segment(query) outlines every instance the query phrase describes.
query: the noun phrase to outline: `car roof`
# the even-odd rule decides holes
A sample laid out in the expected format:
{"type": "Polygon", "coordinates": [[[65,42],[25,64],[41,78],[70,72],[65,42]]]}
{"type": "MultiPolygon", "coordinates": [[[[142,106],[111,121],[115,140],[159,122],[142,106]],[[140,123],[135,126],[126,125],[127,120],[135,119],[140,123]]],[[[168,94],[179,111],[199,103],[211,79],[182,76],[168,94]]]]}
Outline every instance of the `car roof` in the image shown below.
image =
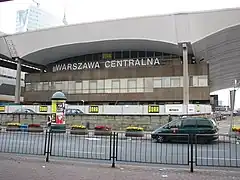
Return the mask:
{"type": "Polygon", "coordinates": [[[210,120],[210,118],[202,117],[189,117],[185,118],[181,118],[184,120],[210,120]]]}

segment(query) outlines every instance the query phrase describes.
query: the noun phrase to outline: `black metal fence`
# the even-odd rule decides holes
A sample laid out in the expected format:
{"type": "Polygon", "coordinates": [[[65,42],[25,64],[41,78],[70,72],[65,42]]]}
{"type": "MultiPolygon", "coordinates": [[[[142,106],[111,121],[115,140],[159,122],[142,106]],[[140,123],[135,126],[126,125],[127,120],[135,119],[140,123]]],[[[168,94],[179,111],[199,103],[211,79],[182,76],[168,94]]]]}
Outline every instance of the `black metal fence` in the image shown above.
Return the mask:
{"type": "Polygon", "coordinates": [[[7,153],[27,154],[38,155],[45,155],[47,143],[47,132],[42,133],[38,133],[30,132],[32,133],[17,131],[9,131],[7,132],[1,132],[0,135],[0,152],[7,153]]]}
{"type": "MultiPolygon", "coordinates": [[[[240,167],[240,145],[236,138],[232,138],[226,135],[218,135],[218,140],[208,143],[199,141],[198,135],[180,135],[187,141],[181,142],[182,141],[172,142],[156,143],[151,140],[151,134],[146,133],[143,137],[133,137],[129,138],[122,132],[115,132],[108,136],[95,136],[93,132],[89,132],[88,135],[75,135],[68,132],[64,133],[54,133],[47,130],[42,133],[26,132],[2,131],[0,134],[0,152],[11,153],[24,154],[39,155],[45,157],[48,162],[51,158],[51,156],[60,157],[103,160],[111,162],[113,168],[117,162],[147,163],[181,165],[189,166],[192,172],[195,166],[205,166],[228,167],[240,167]]],[[[168,136],[176,137],[176,134],[168,134],[168,136]]],[[[211,135],[201,135],[201,141],[203,136],[207,137],[211,135]]]]}

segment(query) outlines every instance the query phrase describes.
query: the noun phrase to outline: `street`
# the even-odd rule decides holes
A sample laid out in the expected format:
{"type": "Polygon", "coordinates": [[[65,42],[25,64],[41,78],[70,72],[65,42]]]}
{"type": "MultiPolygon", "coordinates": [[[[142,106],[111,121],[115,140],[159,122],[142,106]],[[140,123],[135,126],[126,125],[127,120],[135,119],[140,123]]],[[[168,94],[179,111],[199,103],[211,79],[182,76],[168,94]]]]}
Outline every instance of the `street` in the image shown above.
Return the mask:
{"type": "MultiPolygon", "coordinates": [[[[178,143],[154,143],[150,140],[144,140],[127,138],[125,139],[120,138],[115,141],[118,148],[116,153],[117,161],[132,162],[154,163],[187,165],[189,161],[191,151],[190,144],[178,143]]],[[[96,137],[87,135],[85,136],[73,135],[67,134],[53,134],[51,142],[51,156],[68,157],[76,158],[97,159],[109,160],[113,153],[113,138],[107,137],[96,137]]],[[[236,167],[240,166],[240,145],[236,143],[226,142],[215,142],[211,144],[193,144],[194,159],[197,165],[210,166],[227,166],[236,167]]],[[[0,152],[16,153],[40,155],[44,155],[44,147],[47,146],[45,133],[41,133],[13,132],[0,133],[0,152]]]]}

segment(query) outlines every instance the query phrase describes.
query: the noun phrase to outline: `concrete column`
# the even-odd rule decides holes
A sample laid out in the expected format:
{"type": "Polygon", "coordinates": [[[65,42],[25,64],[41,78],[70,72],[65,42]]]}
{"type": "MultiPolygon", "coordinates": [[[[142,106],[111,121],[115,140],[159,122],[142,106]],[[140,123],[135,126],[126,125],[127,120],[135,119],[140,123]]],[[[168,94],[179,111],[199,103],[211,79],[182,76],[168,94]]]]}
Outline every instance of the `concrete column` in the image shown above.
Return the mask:
{"type": "Polygon", "coordinates": [[[16,79],[15,94],[15,103],[20,104],[21,90],[21,60],[17,58],[15,58],[15,59],[17,63],[16,79]]]}
{"type": "Polygon", "coordinates": [[[235,103],[236,89],[235,90],[236,86],[236,84],[235,82],[234,90],[231,90],[230,93],[230,108],[231,112],[230,119],[230,125],[229,134],[233,133],[232,132],[233,122],[233,115],[235,103]]]}
{"type": "Polygon", "coordinates": [[[183,97],[184,113],[187,114],[188,114],[188,110],[189,98],[189,81],[188,64],[188,51],[187,46],[184,42],[184,44],[182,44],[183,54],[183,97]]]}

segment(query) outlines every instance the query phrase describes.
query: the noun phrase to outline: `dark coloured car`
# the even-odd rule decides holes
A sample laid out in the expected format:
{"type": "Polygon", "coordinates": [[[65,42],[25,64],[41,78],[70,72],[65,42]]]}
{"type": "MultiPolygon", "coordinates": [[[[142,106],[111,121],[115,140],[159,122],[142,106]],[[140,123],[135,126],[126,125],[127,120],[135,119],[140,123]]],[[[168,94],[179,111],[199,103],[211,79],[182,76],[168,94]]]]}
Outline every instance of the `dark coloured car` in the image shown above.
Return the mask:
{"type": "Polygon", "coordinates": [[[35,114],[36,112],[34,110],[26,108],[20,108],[16,110],[12,113],[21,114],[35,114]]]}
{"type": "Polygon", "coordinates": [[[68,116],[73,115],[80,115],[85,114],[79,109],[66,109],[65,111],[65,115],[67,116],[70,115],[68,116]]]}
{"type": "Polygon", "coordinates": [[[198,142],[202,141],[200,142],[208,143],[218,139],[218,128],[216,123],[214,120],[206,118],[192,117],[186,117],[188,118],[184,118],[176,120],[175,120],[153,131],[151,135],[152,139],[158,142],[179,141],[189,141],[189,138],[192,133],[194,140],[198,139],[197,140],[198,142]]]}

